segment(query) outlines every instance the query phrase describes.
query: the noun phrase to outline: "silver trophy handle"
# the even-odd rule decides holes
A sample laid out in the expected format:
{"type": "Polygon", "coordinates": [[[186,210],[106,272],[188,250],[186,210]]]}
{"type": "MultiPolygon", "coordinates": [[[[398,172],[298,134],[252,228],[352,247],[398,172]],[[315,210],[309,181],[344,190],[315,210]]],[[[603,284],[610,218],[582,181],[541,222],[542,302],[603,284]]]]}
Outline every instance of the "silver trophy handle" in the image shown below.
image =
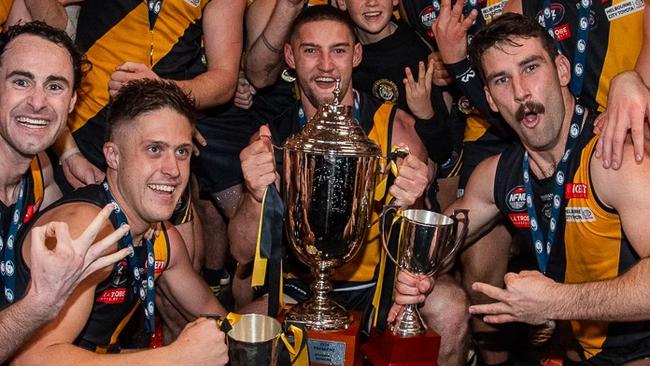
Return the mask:
{"type": "Polygon", "coordinates": [[[390,211],[394,211],[397,213],[399,210],[399,206],[393,205],[387,205],[383,207],[382,212],[379,219],[381,222],[381,228],[380,232],[381,240],[382,245],[388,256],[396,266],[399,266],[397,261],[392,255],[387,245],[387,243],[391,236],[394,225],[400,222],[403,216],[396,217],[390,225],[389,231],[387,237],[385,235],[385,217],[390,211]]]}
{"type": "Polygon", "coordinates": [[[457,218],[458,214],[462,214],[462,220],[463,227],[460,233],[458,234],[450,251],[440,263],[440,265],[433,269],[429,276],[437,276],[441,270],[447,267],[455,258],[458,251],[464,242],[468,232],[469,219],[468,215],[469,209],[454,209],[452,215],[450,216],[454,222],[454,225],[457,226],[459,221],[461,221],[457,218]]]}

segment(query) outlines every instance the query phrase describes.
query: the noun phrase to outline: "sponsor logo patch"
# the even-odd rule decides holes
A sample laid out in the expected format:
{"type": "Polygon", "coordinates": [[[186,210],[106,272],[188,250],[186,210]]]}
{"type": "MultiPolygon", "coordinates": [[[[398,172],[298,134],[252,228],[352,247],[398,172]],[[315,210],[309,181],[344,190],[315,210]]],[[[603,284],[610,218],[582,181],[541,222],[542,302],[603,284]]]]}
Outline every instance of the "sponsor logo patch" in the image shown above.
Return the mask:
{"type": "Polygon", "coordinates": [[[194,7],[198,7],[200,4],[200,0],[185,0],[186,3],[194,7]]]}
{"type": "Polygon", "coordinates": [[[565,210],[565,214],[566,222],[592,222],[596,221],[595,215],[593,213],[590,208],[586,207],[567,207],[565,210]]]}
{"type": "Polygon", "coordinates": [[[554,30],[555,37],[558,41],[562,41],[571,37],[572,36],[569,25],[565,23],[554,28],[553,32],[554,30]]]}
{"type": "Polygon", "coordinates": [[[155,263],[154,268],[154,272],[155,274],[159,274],[163,272],[165,268],[165,262],[156,260],[155,263]]]}
{"type": "MultiPolygon", "coordinates": [[[[550,11],[552,27],[556,27],[563,21],[565,14],[565,7],[561,4],[553,3],[549,6],[550,11]]],[[[543,27],[545,26],[544,10],[542,10],[537,13],[537,19],[539,24],[543,27]]]]}
{"type": "Polygon", "coordinates": [[[506,205],[509,209],[511,211],[517,212],[521,212],[526,210],[526,194],[525,189],[523,185],[519,185],[510,190],[506,196],[506,205]]]}
{"type": "Polygon", "coordinates": [[[104,291],[97,299],[96,301],[100,303],[109,304],[119,304],[124,303],[126,294],[126,288],[109,288],[104,291]]]}
{"type": "Polygon", "coordinates": [[[610,22],[616,19],[635,13],[644,9],[645,5],[643,0],[628,0],[618,4],[612,5],[606,8],[605,11],[607,18],[610,22]]]}
{"type": "Polygon", "coordinates": [[[433,32],[432,34],[431,27],[436,17],[434,10],[432,5],[429,5],[420,12],[420,21],[422,25],[426,30],[427,35],[431,37],[433,37],[433,32]]]}
{"type": "Polygon", "coordinates": [[[530,228],[530,221],[529,217],[527,213],[512,213],[507,215],[515,227],[520,228],[530,228]]]}
{"type": "Polygon", "coordinates": [[[483,17],[487,24],[488,23],[492,21],[492,20],[502,14],[506,1],[502,1],[498,3],[481,9],[481,12],[483,17]]]}
{"type": "Polygon", "coordinates": [[[565,186],[565,198],[568,199],[580,198],[587,199],[588,195],[587,185],[583,183],[567,183],[565,186]]]}

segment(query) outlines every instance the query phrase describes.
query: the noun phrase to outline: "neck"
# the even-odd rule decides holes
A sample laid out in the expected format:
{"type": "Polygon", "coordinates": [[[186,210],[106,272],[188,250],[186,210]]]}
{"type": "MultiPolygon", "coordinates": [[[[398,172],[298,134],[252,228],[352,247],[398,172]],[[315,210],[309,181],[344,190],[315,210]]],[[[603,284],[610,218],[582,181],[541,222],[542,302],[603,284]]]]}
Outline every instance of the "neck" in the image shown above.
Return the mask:
{"type": "MultiPolygon", "coordinates": [[[[316,113],[318,109],[318,106],[313,106],[307,97],[306,97],[305,93],[301,92],[301,101],[307,120],[310,120],[316,113]]],[[[340,103],[347,106],[353,106],[353,91],[351,83],[347,89],[346,93],[341,100],[340,103]]]]}
{"type": "Polygon", "coordinates": [[[364,45],[370,44],[378,42],[387,37],[393,34],[396,30],[398,25],[391,21],[378,33],[369,33],[357,27],[356,32],[360,42],[364,45]]]}
{"type": "Polygon", "coordinates": [[[563,89],[563,97],[565,109],[565,113],[559,136],[555,144],[546,149],[540,150],[535,150],[527,148],[531,169],[533,174],[540,179],[547,178],[554,175],[557,167],[565,152],[566,144],[568,139],[569,131],[574,112],[575,104],[575,99],[567,90],[565,93],[563,89]]]}
{"type": "Polygon", "coordinates": [[[8,206],[14,203],[17,198],[20,184],[22,176],[28,171],[32,160],[35,156],[31,155],[24,155],[19,153],[14,150],[5,142],[0,144],[0,200],[8,206]]]}
{"type": "Polygon", "coordinates": [[[150,223],[139,217],[135,211],[131,207],[120,191],[119,184],[118,185],[119,180],[115,171],[109,168],[107,175],[107,179],[111,193],[122,211],[126,216],[130,229],[131,235],[133,239],[133,245],[138,245],[141,241],[144,235],[156,223],[150,223]]]}

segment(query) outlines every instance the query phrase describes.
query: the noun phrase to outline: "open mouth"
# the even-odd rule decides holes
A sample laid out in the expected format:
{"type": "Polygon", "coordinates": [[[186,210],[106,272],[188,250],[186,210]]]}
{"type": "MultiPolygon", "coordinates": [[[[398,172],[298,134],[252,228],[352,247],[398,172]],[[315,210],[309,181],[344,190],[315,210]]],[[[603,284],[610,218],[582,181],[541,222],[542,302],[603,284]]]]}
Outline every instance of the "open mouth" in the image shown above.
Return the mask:
{"type": "Polygon", "coordinates": [[[515,114],[515,118],[522,123],[525,127],[532,128],[537,124],[539,119],[539,115],[544,113],[545,109],[543,104],[531,101],[529,101],[521,105],[520,105],[515,114]]]}
{"type": "Polygon", "coordinates": [[[364,19],[365,19],[368,21],[375,21],[379,19],[381,17],[382,13],[381,11],[370,11],[368,12],[364,12],[363,15],[364,19]]]}
{"type": "Polygon", "coordinates": [[[49,123],[49,121],[45,119],[38,118],[34,118],[22,116],[20,116],[16,118],[17,123],[18,123],[23,126],[28,128],[37,129],[46,128],[49,123]]]}
{"type": "Polygon", "coordinates": [[[316,83],[319,88],[328,89],[334,87],[337,79],[333,77],[323,76],[319,76],[321,77],[317,77],[314,79],[316,83]]]}

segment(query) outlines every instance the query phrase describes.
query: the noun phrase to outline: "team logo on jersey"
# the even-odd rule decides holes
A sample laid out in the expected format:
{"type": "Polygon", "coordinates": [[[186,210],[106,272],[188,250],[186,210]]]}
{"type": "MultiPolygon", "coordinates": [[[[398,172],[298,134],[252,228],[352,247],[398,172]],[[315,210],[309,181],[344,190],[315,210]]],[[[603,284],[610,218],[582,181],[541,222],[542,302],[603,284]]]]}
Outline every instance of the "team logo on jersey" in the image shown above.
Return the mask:
{"type": "Polygon", "coordinates": [[[565,217],[567,222],[593,222],[597,220],[592,210],[588,207],[567,207],[565,210],[565,217]]]}
{"type": "Polygon", "coordinates": [[[610,22],[616,19],[635,13],[644,9],[645,5],[643,0],[629,0],[607,7],[605,11],[607,18],[610,22]]]}
{"type": "Polygon", "coordinates": [[[194,7],[198,7],[200,4],[200,0],[185,0],[185,2],[194,7]]]}
{"type": "Polygon", "coordinates": [[[588,191],[586,183],[567,183],[565,186],[565,198],[568,199],[578,199],[576,198],[587,199],[588,197],[588,191]]]}
{"type": "Polygon", "coordinates": [[[436,13],[435,13],[432,5],[429,5],[421,11],[419,15],[421,24],[426,30],[427,35],[431,37],[433,37],[433,32],[432,34],[431,28],[435,19],[436,19],[436,13]]]}
{"type": "MultiPolygon", "coordinates": [[[[565,9],[563,5],[556,3],[552,3],[549,8],[550,12],[551,26],[554,27],[558,26],[564,19],[565,15],[565,9]]],[[[537,19],[539,24],[543,27],[545,26],[545,14],[544,9],[537,13],[537,19]]]]}
{"type": "Polygon", "coordinates": [[[125,302],[126,292],[126,288],[111,288],[104,290],[96,300],[98,303],[111,304],[120,304],[125,302]]]}
{"type": "Polygon", "coordinates": [[[113,277],[111,282],[114,287],[120,286],[124,284],[127,280],[127,275],[126,273],[128,264],[126,260],[122,260],[121,263],[117,264],[116,267],[117,269],[113,277]]]}
{"type": "Polygon", "coordinates": [[[523,185],[519,185],[510,190],[506,196],[506,205],[510,211],[517,212],[523,212],[526,208],[526,194],[525,189],[523,185]]]}
{"type": "Polygon", "coordinates": [[[393,81],[386,79],[379,79],[373,83],[372,92],[375,97],[382,100],[390,102],[396,102],[399,96],[399,92],[397,86],[393,81]]]}

